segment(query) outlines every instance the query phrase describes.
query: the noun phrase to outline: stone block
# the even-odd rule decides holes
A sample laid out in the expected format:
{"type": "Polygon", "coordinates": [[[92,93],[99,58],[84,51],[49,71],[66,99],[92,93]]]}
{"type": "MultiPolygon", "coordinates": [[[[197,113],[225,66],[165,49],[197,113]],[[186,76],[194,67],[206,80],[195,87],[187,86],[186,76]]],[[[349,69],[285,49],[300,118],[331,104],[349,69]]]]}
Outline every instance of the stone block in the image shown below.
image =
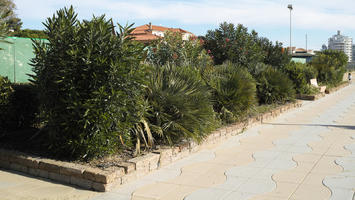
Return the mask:
{"type": "Polygon", "coordinates": [[[47,178],[48,180],[49,176],[49,172],[45,170],[39,169],[38,170],[38,176],[42,177],[43,178],[47,178]]]}
{"type": "Polygon", "coordinates": [[[119,161],[118,166],[124,168],[125,173],[130,173],[134,171],[135,171],[135,163],[129,162],[120,162],[119,161]]]}
{"type": "Polygon", "coordinates": [[[4,149],[0,149],[0,161],[2,160],[5,161],[9,161],[7,162],[11,161],[9,159],[9,155],[10,155],[9,151],[4,149]]]}
{"type": "Polygon", "coordinates": [[[104,170],[100,173],[96,174],[95,179],[96,182],[104,183],[106,184],[116,182],[116,181],[121,179],[125,174],[125,169],[121,167],[112,167],[104,170]]]}
{"type": "Polygon", "coordinates": [[[39,172],[40,170],[36,168],[28,168],[28,173],[33,176],[39,176],[39,172]]]}
{"type": "Polygon", "coordinates": [[[50,172],[49,171],[48,176],[49,179],[57,181],[61,183],[69,184],[71,179],[70,176],[68,176],[56,173],[50,172]]]}
{"type": "Polygon", "coordinates": [[[108,184],[93,182],[92,187],[93,190],[96,191],[101,192],[105,192],[109,191],[107,188],[107,186],[108,184]]]}
{"type": "Polygon", "coordinates": [[[129,174],[125,174],[121,179],[121,184],[126,184],[135,180],[141,176],[138,172],[137,174],[137,171],[135,171],[129,174]]]}
{"type": "Polygon", "coordinates": [[[200,146],[194,141],[190,141],[189,144],[189,149],[190,153],[194,153],[200,150],[200,146]]]}
{"type": "Polygon", "coordinates": [[[85,170],[85,166],[77,164],[69,163],[62,163],[60,167],[60,174],[69,176],[73,176],[76,177],[81,178],[85,170]]]}
{"type": "Polygon", "coordinates": [[[174,147],[170,148],[172,149],[172,154],[173,156],[177,155],[180,151],[181,149],[178,147],[174,147]]]}
{"type": "Polygon", "coordinates": [[[22,172],[24,173],[28,173],[28,167],[15,163],[11,163],[10,165],[10,169],[16,171],[22,172]]]}
{"type": "Polygon", "coordinates": [[[102,170],[95,168],[87,167],[83,173],[82,178],[85,179],[93,181],[97,181],[95,179],[96,174],[99,174],[102,170]]]}
{"type": "Polygon", "coordinates": [[[155,151],[155,153],[159,153],[160,156],[159,161],[159,167],[165,166],[171,163],[172,162],[173,150],[170,148],[165,148],[161,149],[157,151],[155,151]]]}
{"type": "Polygon", "coordinates": [[[0,168],[9,169],[10,169],[10,162],[7,160],[0,160],[0,168]]]}
{"type": "Polygon", "coordinates": [[[221,135],[226,134],[227,130],[226,128],[222,128],[218,129],[221,135]]]}
{"type": "Polygon", "coordinates": [[[60,163],[59,165],[58,161],[51,160],[47,159],[41,159],[41,161],[39,163],[38,168],[42,170],[44,170],[49,172],[58,173],[59,175],[60,171],[60,163]]]}
{"type": "Polygon", "coordinates": [[[78,186],[85,189],[91,189],[93,184],[93,181],[92,181],[85,179],[72,176],[70,178],[70,184],[78,186]]]}
{"type": "Polygon", "coordinates": [[[16,159],[14,157],[13,162],[20,164],[21,165],[22,165],[32,168],[38,168],[39,164],[39,159],[33,158],[34,157],[24,156],[17,156],[16,159]]]}
{"type": "Polygon", "coordinates": [[[107,192],[112,190],[113,188],[118,186],[122,184],[122,180],[123,179],[119,178],[117,179],[113,182],[105,184],[106,183],[101,183],[93,182],[92,184],[92,188],[94,191],[103,192],[107,192]]]}
{"type": "Polygon", "coordinates": [[[176,154],[172,157],[172,161],[174,161],[179,160],[188,156],[189,154],[190,156],[190,151],[187,149],[184,150],[176,154]]]}
{"type": "Polygon", "coordinates": [[[150,171],[155,170],[159,167],[160,154],[152,153],[147,154],[149,155],[149,169],[150,171]]]}
{"type": "Polygon", "coordinates": [[[136,171],[145,172],[149,173],[149,159],[146,158],[146,155],[142,155],[144,156],[141,156],[128,160],[130,162],[135,163],[136,169],[136,171]]]}

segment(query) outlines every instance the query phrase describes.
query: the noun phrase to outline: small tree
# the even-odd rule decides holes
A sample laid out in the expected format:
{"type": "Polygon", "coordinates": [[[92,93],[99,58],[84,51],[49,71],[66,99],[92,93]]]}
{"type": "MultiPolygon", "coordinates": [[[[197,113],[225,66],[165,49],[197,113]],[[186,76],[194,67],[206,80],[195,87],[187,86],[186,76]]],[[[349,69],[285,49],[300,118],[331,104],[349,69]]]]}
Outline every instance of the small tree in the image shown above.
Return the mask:
{"type": "Polygon", "coordinates": [[[295,86],[295,89],[298,94],[311,94],[314,90],[310,85],[310,79],[316,78],[317,74],[317,70],[313,67],[311,65],[299,63],[291,62],[291,63],[285,66],[283,70],[293,82],[295,86]]]}
{"type": "Polygon", "coordinates": [[[0,0],[0,13],[2,14],[6,13],[6,17],[4,18],[2,18],[7,25],[9,30],[11,30],[14,32],[15,32],[19,31],[22,25],[21,19],[18,18],[15,13],[16,6],[13,1],[14,0],[0,0]]]}
{"type": "Polygon", "coordinates": [[[249,34],[247,28],[240,24],[236,26],[234,24],[225,22],[220,25],[219,29],[213,30],[209,30],[207,34],[206,34],[204,46],[213,59],[215,64],[221,64],[227,60],[231,61],[233,63],[246,67],[253,66],[257,63],[263,61],[265,55],[263,53],[261,47],[257,42],[258,38],[257,32],[253,31],[249,34]]]}
{"type": "Polygon", "coordinates": [[[155,65],[159,65],[172,64],[177,66],[188,65],[193,66],[204,65],[208,65],[211,63],[211,59],[207,54],[200,42],[197,38],[193,37],[188,40],[184,40],[181,33],[167,31],[164,37],[156,41],[149,45],[149,49],[147,58],[147,62],[155,65]]]}
{"type": "Polygon", "coordinates": [[[41,92],[39,97],[41,105],[42,116],[46,122],[48,141],[48,148],[59,156],[86,159],[118,151],[122,144],[129,144],[129,130],[139,119],[138,113],[142,107],[144,79],[143,68],[140,64],[142,57],[142,46],[131,41],[129,34],[132,30],[130,26],[125,27],[119,26],[120,32],[113,33],[114,28],[110,20],[106,20],[104,16],[95,17],[91,20],[78,21],[77,16],[72,7],[59,10],[52,18],[48,18],[45,24],[45,32],[48,37],[48,42],[33,40],[36,57],[32,61],[33,69],[35,73],[33,77],[34,82],[41,92]]]}
{"type": "Polygon", "coordinates": [[[285,68],[284,67],[288,64],[289,64],[291,60],[291,56],[285,51],[284,50],[282,46],[282,43],[276,42],[274,45],[269,39],[265,38],[260,38],[259,37],[258,42],[261,47],[264,54],[264,58],[263,63],[267,65],[270,65],[279,69],[285,68]]]}

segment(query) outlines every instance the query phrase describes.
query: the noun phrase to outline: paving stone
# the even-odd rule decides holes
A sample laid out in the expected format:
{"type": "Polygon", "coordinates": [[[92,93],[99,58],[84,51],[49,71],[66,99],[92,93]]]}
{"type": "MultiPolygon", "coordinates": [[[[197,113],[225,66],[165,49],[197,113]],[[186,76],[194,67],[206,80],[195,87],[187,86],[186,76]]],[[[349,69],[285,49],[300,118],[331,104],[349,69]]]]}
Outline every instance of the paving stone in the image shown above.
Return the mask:
{"type": "Polygon", "coordinates": [[[355,194],[354,190],[348,189],[344,189],[334,188],[336,189],[332,189],[332,194],[330,200],[354,200],[355,194]]]}
{"type": "Polygon", "coordinates": [[[241,186],[239,187],[238,191],[244,192],[245,193],[256,194],[260,194],[269,192],[273,191],[276,187],[276,186],[275,182],[271,180],[252,179],[250,180],[241,186]]]}
{"type": "Polygon", "coordinates": [[[327,188],[322,185],[317,186],[313,185],[308,185],[304,184],[297,188],[297,189],[290,198],[290,199],[294,200],[307,199],[328,199],[331,197],[331,193],[328,188],[327,188]]]}
{"type": "Polygon", "coordinates": [[[213,188],[214,189],[202,189],[198,190],[191,194],[186,196],[184,199],[185,200],[206,200],[214,200],[223,199],[227,197],[232,191],[225,190],[213,188]]]}
{"type": "Polygon", "coordinates": [[[309,173],[305,172],[298,172],[291,170],[287,171],[283,171],[278,173],[273,176],[273,180],[275,180],[277,182],[283,182],[298,183],[302,183],[302,182],[307,175],[309,173]]]}

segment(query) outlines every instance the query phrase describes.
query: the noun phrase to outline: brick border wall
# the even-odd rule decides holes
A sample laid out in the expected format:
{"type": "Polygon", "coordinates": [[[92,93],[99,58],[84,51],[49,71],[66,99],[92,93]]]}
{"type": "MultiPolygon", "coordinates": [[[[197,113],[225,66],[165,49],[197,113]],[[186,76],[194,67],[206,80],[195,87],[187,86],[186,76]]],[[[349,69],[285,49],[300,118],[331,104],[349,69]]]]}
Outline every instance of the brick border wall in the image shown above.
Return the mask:
{"type": "MultiPolygon", "coordinates": [[[[111,167],[104,170],[83,165],[30,156],[20,152],[2,149],[0,149],[0,167],[11,170],[18,171],[23,173],[56,181],[57,182],[77,186],[84,189],[92,190],[102,192],[109,191],[113,186],[120,185],[130,182],[151,172],[198,151],[207,145],[219,143],[226,140],[232,136],[239,134],[246,129],[272,119],[278,116],[285,111],[302,106],[302,102],[298,100],[295,102],[280,106],[268,112],[255,117],[250,118],[244,122],[232,124],[218,129],[214,131],[200,144],[191,141],[176,147],[163,147],[150,153],[120,163],[118,167],[111,167]]],[[[331,93],[348,85],[344,84],[330,90],[331,93]]]]}

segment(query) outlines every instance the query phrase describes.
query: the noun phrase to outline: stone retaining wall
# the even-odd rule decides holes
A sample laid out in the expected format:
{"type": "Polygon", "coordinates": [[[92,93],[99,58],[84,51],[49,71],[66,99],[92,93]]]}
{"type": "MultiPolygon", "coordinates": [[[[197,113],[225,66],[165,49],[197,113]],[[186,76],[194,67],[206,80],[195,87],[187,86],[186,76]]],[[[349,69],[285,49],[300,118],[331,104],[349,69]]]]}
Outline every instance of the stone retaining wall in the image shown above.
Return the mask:
{"type": "Polygon", "coordinates": [[[285,111],[298,107],[303,104],[299,101],[281,106],[266,113],[249,119],[243,123],[238,123],[227,126],[214,131],[200,144],[193,142],[187,142],[177,147],[162,147],[157,150],[142,156],[131,159],[125,162],[121,162],[118,167],[111,167],[104,170],[87,166],[37,157],[33,157],[19,152],[0,149],[0,167],[21,172],[35,176],[50,179],[61,183],[78,186],[85,189],[93,190],[103,192],[108,191],[114,186],[124,184],[143,176],[153,171],[200,150],[206,145],[215,144],[226,140],[232,136],[241,133],[245,129],[272,119],[278,116],[285,111]]]}

